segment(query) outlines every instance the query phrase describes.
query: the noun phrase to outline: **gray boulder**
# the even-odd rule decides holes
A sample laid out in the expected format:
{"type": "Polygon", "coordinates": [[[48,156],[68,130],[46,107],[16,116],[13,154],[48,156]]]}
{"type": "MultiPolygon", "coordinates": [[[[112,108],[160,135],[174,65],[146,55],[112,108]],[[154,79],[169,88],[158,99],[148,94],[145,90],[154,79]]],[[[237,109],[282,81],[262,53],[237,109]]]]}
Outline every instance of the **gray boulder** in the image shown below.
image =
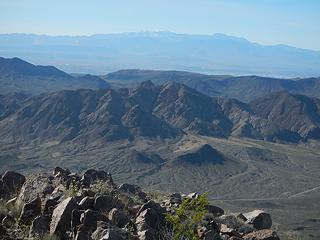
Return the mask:
{"type": "Polygon", "coordinates": [[[221,234],[230,236],[231,237],[241,237],[240,233],[237,232],[236,229],[234,229],[224,224],[221,224],[220,229],[221,234]]]}
{"type": "Polygon", "coordinates": [[[11,194],[18,193],[25,182],[26,180],[25,176],[22,175],[13,171],[6,171],[4,175],[2,177],[0,187],[5,196],[9,196],[11,194]]]}
{"type": "MultiPolygon", "coordinates": [[[[51,180],[50,177],[52,175],[46,174],[48,173],[44,173],[38,175],[31,178],[28,178],[22,187],[17,199],[16,204],[20,205],[30,202],[35,199],[39,196],[43,202],[41,203],[45,203],[47,199],[51,198],[55,198],[55,195],[51,190],[59,185],[59,180],[55,179],[51,180]]],[[[61,197],[63,193],[59,196],[61,197]]]]}
{"type": "Polygon", "coordinates": [[[244,213],[242,213],[242,217],[241,218],[247,223],[253,225],[253,227],[259,230],[263,229],[267,229],[271,228],[272,224],[272,222],[271,215],[261,210],[255,210],[250,212],[244,213]]]}
{"type": "Polygon", "coordinates": [[[143,191],[141,189],[139,186],[133,184],[123,183],[125,184],[121,184],[119,187],[119,191],[120,190],[127,193],[133,194],[137,194],[143,191]]]}
{"type": "Polygon", "coordinates": [[[122,229],[105,222],[98,222],[98,226],[91,236],[92,238],[92,240],[131,240],[135,239],[131,236],[131,234],[126,231],[122,229]]]}
{"type": "Polygon", "coordinates": [[[64,233],[71,228],[71,216],[72,212],[74,209],[78,209],[78,205],[76,203],[74,199],[69,197],[59,204],[56,207],[53,212],[50,227],[50,234],[53,234],[60,235],[64,233]]]}
{"type": "Polygon", "coordinates": [[[208,212],[212,214],[216,217],[218,217],[224,215],[224,210],[222,208],[212,205],[207,205],[206,208],[208,211],[208,212]]]}
{"type": "Polygon", "coordinates": [[[28,203],[24,204],[24,206],[23,206],[19,220],[20,225],[21,224],[30,225],[35,218],[39,215],[41,214],[41,200],[39,196],[38,195],[35,199],[28,203]]]}
{"type": "Polygon", "coordinates": [[[87,197],[89,196],[85,197],[80,201],[79,205],[82,210],[92,209],[95,201],[95,198],[91,197],[87,197]]]}
{"type": "Polygon", "coordinates": [[[80,221],[84,225],[93,232],[97,227],[97,217],[96,212],[95,212],[92,210],[87,210],[83,213],[82,213],[80,221]]]}
{"type": "Polygon", "coordinates": [[[160,220],[158,212],[157,213],[155,209],[149,208],[140,213],[138,217],[136,218],[136,222],[138,230],[141,231],[148,229],[157,229],[159,226],[160,220]]]}
{"type": "Polygon", "coordinates": [[[40,236],[40,238],[46,234],[48,232],[49,228],[49,221],[48,217],[42,215],[37,217],[33,220],[33,221],[30,227],[29,235],[29,239],[38,239],[40,236]]]}
{"type": "Polygon", "coordinates": [[[129,220],[125,213],[123,211],[116,209],[118,208],[113,208],[109,213],[109,215],[108,216],[110,221],[116,226],[121,228],[125,226],[128,222],[129,220]]]}
{"type": "Polygon", "coordinates": [[[159,205],[161,204],[156,203],[152,200],[149,201],[141,206],[137,214],[138,215],[140,215],[140,213],[149,208],[152,208],[153,209],[160,214],[164,213],[166,211],[159,205]]]}
{"type": "Polygon", "coordinates": [[[81,179],[82,184],[86,186],[89,186],[94,183],[100,180],[101,181],[107,181],[112,182],[112,179],[110,174],[104,171],[100,170],[99,170],[90,169],[86,171],[81,179]]]}
{"type": "Polygon", "coordinates": [[[102,195],[104,196],[99,196],[95,198],[94,205],[93,204],[94,209],[100,211],[109,212],[114,206],[114,200],[112,196],[106,195],[102,195]]]}

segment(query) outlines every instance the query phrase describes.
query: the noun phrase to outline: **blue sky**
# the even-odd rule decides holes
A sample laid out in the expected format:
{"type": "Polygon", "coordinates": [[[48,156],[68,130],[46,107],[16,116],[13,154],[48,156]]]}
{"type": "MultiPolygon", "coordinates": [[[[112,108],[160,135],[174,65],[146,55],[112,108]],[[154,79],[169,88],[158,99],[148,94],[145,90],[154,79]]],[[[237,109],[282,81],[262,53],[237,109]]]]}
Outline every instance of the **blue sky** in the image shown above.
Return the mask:
{"type": "Polygon", "coordinates": [[[53,35],[89,35],[97,33],[107,33],[141,31],[171,31],[180,33],[207,34],[222,33],[235,36],[247,38],[248,40],[264,44],[286,44],[298,47],[320,50],[320,0],[314,0],[156,0],[66,0],[62,1],[58,0],[0,0],[0,33],[33,33],[53,35]]]}

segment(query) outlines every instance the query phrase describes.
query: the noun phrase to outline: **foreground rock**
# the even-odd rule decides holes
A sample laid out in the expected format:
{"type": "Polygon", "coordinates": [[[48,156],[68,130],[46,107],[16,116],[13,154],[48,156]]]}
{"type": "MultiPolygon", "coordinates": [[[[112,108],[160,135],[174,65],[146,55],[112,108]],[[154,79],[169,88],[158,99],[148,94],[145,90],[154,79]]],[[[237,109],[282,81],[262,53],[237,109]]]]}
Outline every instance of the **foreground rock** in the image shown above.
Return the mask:
{"type": "MultiPolygon", "coordinates": [[[[123,184],[118,187],[113,181],[111,175],[104,171],[91,169],[85,172],[83,176],[73,173],[69,170],[57,167],[52,173],[43,173],[36,175],[32,178],[26,179],[20,174],[7,171],[0,181],[1,198],[9,210],[0,216],[0,239],[23,239],[37,240],[44,238],[48,235],[63,240],[139,240],[172,239],[173,230],[165,216],[175,216],[180,206],[189,202],[200,200],[201,195],[196,193],[186,194],[174,193],[166,195],[161,193],[157,196],[144,193],[139,186],[131,184],[123,184]],[[22,207],[19,215],[15,217],[14,212],[9,209],[16,209],[17,205],[22,207]],[[13,188],[18,189],[17,197],[11,196],[13,188]],[[25,231],[26,227],[30,231],[25,231]]],[[[202,208],[204,212],[198,224],[194,226],[195,238],[203,240],[279,240],[277,234],[270,229],[272,222],[270,214],[257,210],[237,215],[225,214],[224,210],[217,206],[209,204],[207,200],[202,208]]]]}
{"type": "Polygon", "coordinates": [[[63,236],[66,232],[66,231],[70,230],[71,226],[71,215],[73,210],[78,208],[78,206],[74,199],[69,197],[62,202],[54,209],[50,226],[50,234],[55,234],[59,236],[63,236]]]}
{"type": "Polygon", "coordinates": [[[25,181],[26,180],[24,176],[18,173],[12,171],[8,171],[4,173],[5,174],[1,177],[0,184],[0,197],[8,197],[12,194],[18,193],[20,190],[25,181]]]}
{"type": "Polygon", "coordinates": [[[265,230],[261,230],[253,232],[249,234],[245,235],[243,239],[246,240],[280,240],[280,239],[274,231],[270,229],[263,229],[265,230]]]}
{"type": "Polygon", "coordinates": [[[49,221],[48,217],[44,216],[38,216],[38,217],[34,219],[30,228],[29,235],[29,239],[36,239],[45,235],[48,231],[49,221]]]}
{"type": "Polygon", "coordinates": [[[241,217],[246,223],[251,224],[252,224],[254,228],[258,229],[258,230],[271,228],[272,224],[271,215],[260,210],[255,210],[250,212],[244,213],[241,214],[241,217]]]}
{"type": "Polygon", "coordinates": [[[20,218],[19,223],[21,224],[30,225],[34,218],[41,214],[41,201],[40,197],[37,197],[37,198],[30,202],[25,204],[23,207],[20,218]]]}

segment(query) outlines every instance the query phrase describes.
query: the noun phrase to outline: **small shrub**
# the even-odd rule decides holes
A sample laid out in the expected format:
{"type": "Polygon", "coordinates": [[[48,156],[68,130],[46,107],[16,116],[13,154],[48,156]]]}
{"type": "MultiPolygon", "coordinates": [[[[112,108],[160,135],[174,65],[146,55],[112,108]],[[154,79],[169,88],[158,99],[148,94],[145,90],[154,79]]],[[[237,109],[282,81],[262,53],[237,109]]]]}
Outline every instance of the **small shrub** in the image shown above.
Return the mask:
{"type": "Polygon", "coordinates": [[[101,180],[99,180],[91,186],[91,190],[95,193],[99,194],[100,195],[112,195],[112,191],[111,191],[110,187],[108,187],[106,182],[101,180]]]}
{"type": "Polygon", "coordinates": [[[76,182],[74,181],[72,181],[69,186],[69,188],[65,190],[65,195],[69,197],[76,197],[78,194],[79,190],[76,182]]]}
{"type": "Polygon", "coordinates": [[[172,225],[173,235],[173,240],[198,240],[199,238],[196,232],[196,228],[200,225],[204,216],[207,212],[206,207],[209,203],[207,197],[207,193],[200,195],[196,198],[192,199],[185,199],[179,207],[175,210],[175,214],[166,214],[166,220],[172,225]]]}

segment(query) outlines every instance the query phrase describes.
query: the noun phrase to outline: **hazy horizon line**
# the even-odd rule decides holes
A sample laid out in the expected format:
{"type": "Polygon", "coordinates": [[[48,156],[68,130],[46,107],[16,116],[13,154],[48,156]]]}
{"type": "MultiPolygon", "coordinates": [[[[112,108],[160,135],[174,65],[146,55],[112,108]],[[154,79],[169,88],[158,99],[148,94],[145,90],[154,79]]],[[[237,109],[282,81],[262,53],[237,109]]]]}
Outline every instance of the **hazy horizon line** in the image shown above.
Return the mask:
{"type": "Polygon", "coordinates": [[[121,34],[154,33],[169,33],[177,35],[195,36],[212,37],[219,35],[237,39],[247,41],[251,43],[260,45],[265,46],[286,46],[299,49],[314,51],[320,53],[320,49],[316,49],[310,48],[299,47],[285,43],[279,42],[280,43],[271,44],[267,44],[259,42],[253,41],[245,37],[227,34],[219,32],[213,33],[202,33],[204,34],[198,33],[191,33],[177,32],[166,30],[153,31],[151,30],[143,30],[139,31],[124,31],[104,33],[82,34],[84,35],[76,34],[58,34],[36,33],[16,32],[0,33],[0,35],[33,35],[37,36],[56,37],[91,37],[101,35],[117,35],[121,34]]]}

